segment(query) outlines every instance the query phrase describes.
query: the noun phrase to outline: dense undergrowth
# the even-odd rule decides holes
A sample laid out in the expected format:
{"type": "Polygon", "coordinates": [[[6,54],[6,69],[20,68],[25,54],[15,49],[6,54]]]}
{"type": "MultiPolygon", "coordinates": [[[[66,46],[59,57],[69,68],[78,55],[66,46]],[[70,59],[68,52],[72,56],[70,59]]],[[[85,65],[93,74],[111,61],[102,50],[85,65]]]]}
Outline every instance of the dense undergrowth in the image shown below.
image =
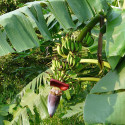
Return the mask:
{"type": "Polygon", "coordinates": [[[34,78],[39,74],[47,69],[47,63],[52,60],[51,59],[50,57],[48,58],[46,58],[42,56],[42,52],[38,51],[38,49],[36,49],[32,54],[28,54],[31,52],[25,53],[25,52],[21,54],[11,54],[6,56],[0,57],[0,91],[1,91],[0,98],[0,103],[7,103],[11,102],[15,95],[21,91],[24,86],[25,86],[34,78]]]}

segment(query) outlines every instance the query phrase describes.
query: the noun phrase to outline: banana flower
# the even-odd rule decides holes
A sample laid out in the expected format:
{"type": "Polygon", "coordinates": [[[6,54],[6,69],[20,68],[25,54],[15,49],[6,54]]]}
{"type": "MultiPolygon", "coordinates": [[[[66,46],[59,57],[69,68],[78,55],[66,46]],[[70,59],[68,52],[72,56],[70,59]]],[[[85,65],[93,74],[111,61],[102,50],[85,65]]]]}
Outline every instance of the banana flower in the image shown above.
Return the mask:
{"type": "Polygon", "coordinates": [[[48,105],[47,103],[48,108],[48,112],[51,118],[53,116],[57,108],[60,101],[60,98],[62,94],[62,91],[64,91],[68,89],[69,87],[69,85],[60,81],[53,79],[51,79],[50,82],[50,86],[54,86],[51,90],[48,96],[48,105]]]}

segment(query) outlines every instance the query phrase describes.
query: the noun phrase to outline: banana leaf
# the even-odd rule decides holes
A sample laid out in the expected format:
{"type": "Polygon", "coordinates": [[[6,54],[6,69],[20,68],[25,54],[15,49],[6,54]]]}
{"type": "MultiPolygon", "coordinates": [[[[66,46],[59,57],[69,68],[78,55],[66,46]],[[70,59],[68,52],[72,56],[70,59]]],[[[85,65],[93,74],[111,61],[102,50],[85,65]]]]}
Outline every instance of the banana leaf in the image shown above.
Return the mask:
{"type": "Polygon", "coordinates": [[[125,124],[125,118],[124,120],[125,112],[125,108],[124,104],[125,100],[125,79],[125,58],[124,59],[114,71],[111,71],[98,82],[93,88],[88,95],[85,102],[84,111],[84,119],[86,123],[91,124],[91,123],[95,124],[99,123],[104,124],[125,124]]]}
{"type": "Polygon", "coordinates": [[[108,13],[107,19],[106,34],[107,43],[106,41],[106,56],[107,54],[108,61],[110,64],[113,70],[114,69],[115,69],[121,58],[122,57],[125,55],[125,48],[124,50],[125,42],[125,38],[124,40],[125,34],[125,29],[124,31],[125,23],[125,11],[121,11],[123,10],[116,8],[112,10],[108,13]]]}

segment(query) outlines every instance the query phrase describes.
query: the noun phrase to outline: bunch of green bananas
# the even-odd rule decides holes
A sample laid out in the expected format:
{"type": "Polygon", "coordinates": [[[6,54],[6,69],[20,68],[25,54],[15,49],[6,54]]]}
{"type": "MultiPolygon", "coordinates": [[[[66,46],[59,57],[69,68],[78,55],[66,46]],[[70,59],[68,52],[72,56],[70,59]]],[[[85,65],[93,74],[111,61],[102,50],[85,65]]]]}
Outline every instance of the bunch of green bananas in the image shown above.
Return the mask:
{"type": "Polygon", "coordinates": [[[65,57],[66,57],[67,54],[68,56],[69,50],[67,49],[63,46],[59,44],[58,46],[57,44],[57,51],[60,56],[65,57]]]}
{"type": "Polygon", "coordinates": [[[54,70],[53,73],[52,79],[53,78],[57,80],[62,81],[63,78],[64,80],[65,75],[65,71],[61,70],[54,70]]]}
{"type": "Polygon", "coordinates": [[[71,38],[70,37],[66,37],[65,40],[63,38],[61,42],[62,42],[62,46],[63,46],[68,50],[72,52],[78,52],[82,50],[82,44],[79,42],[74,41],[76,40],[71,40],[71,38]]]}
{"type": "Polygon", "coordinates": [[[68,70],[69,68],[69,67],[68,63],[60,60],[59,62],[57,59],[53,59],[52,62],[52,70],[57,70],[55,69],[62,70],[68,70]]]}
{"type": "Polygon", "coordinates": [[[60,81],[65,79],[66,77],[66,76],[65,72],[70,69],[69,68],[69,67],[68,63],[60,60],[58,61],[57,59],[53,59],[52,62],[52,68],[51,68],[53,72],[53,78],[54,78],[60,81]]]}
{"type": "Polygon", "coordinates": [[[72,51],[71,53],[70,51],[67,57],[67,61],[71,68],[77,71],[78,72],[83,69],[83,65],[81,64],[80,63],[81,58],[77,55],[73,55],[72,51]]]}
{"type": "Polygon", "coordinates": [[[82,43],[83,46],[88,47],[92,46],[94,42],[94,40],[91,35],[89,31],[83,40],[82,43]]]}

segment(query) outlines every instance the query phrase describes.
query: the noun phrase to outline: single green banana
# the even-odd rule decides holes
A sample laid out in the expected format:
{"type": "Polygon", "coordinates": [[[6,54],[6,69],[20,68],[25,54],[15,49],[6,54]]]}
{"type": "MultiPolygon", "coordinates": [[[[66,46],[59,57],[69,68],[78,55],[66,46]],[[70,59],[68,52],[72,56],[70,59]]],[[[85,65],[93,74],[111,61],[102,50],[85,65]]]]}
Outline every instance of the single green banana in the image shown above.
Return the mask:
{"type": "Polygon", "coordinates": [[[77,68],[80,64],[80,62],[77,62],[77,59],[76,62],[75,68],[77,71],[77,68]]]}
{"type": "Polygon", "coordinates": [[[83,44],[86,44],[87,41],[85,37],[82,41],[83,44]]]}
{"type": "Polygon", "coordinates": [[[52,64],[55,68],[55,62],[57,61],[53,60],[52,59],[52,64]]]}
{"type": "Polygon", "coordinates": [[[65,40],[65,48],[68,49],[68,40],[65,40]]]}
{"type": "Polygon", "coordinates": [[[69,51],[70,50],[66,49],[63,45],[62,48],[62,53],[63,51],[64,55],[68,55],[69,51]]]}
{"type": "Polygon", "coordinates": [[[61,40],[62,46],[65,46],[65,41],[63,37],[61,40]]]}
{"type": "Polygon", "coordinates": [[[65,39],[66,49],[68,49],[68,43],[69,41],[67,36],[65,39]]]}
{"type": "Polygon", "coordinates": [[[82,43],[79,42],[79,47],[78,51],[81,51],[82,49],[82,43]]]}
{"type": "Polygon", "coordinates": [[[88,31],[87,34],[85,38],[86,42],[87,41],[89,36],[90,36],[90,33],[88,31]]]}
{"type": "Polygon", "coordinates": [[[68,71],[69,67],[68,63],[65,63],[66,67],[66,71],[67,69],[68,71]]]}
{"type": "Polygon", "coordinates": [[[65,72],[63,71],[61,71],[61,78],[63,78],[65,74],[65,72]]]}
{"type": "Polygon", "coordinates": [[[67,59],[68,65],[70,62],[70,54],[68,54],[67,59]]]}
{"type": "Polygon", "coordinates": [[[76,71],[79,72],[83,69],[83,65],[81,64],[80,64],[76,67],[76,71]]]}
{"type": "Polygon", "coordinates": [[[80,62],[81,58],[77,56],[76,59],[76,63],[80,62]]]}
{"type": "Polygon", "coordinates": [[[75,46],[73,41],[71,41],[71,51],[74,52],[75,46]]]}
{"type": "Polygon", "coordinates": [[[63,55],[64,55],[64,46],[61,46],[61,50],[63,55]]]}
{"type": "Polygon", "coordinates": [[[71,42],[70,38],[67,42],[69,52],[70,50],[71,52],[71,42]]]}
{"type": "Polygon", "coordinates": [[[73,58],[70,54],[70,66],[72,66],[73,62],[73,58]]]}
{"type": "Polygon", "coordinates": [[[87,47],[89,47],[90,44],[91,46],[91,39],[92,41],[91,35],[90,35],[87,40],[86,45],[87,43],[87,47]]]}
{"type": "Polygon", "coordinates": [[[62,62],[62,68],[64,71],[66,67],[64,62],[62,62]]]}
{"type": "Polygon", "coordinates": [[[94,43],[94,39],[92,37],[91,43],[91,47],[94,43]]]}
{"type": "Polygon", "coordinates": [[[64,41],[64,44],[62,44],[66,49],[66,41],[64,41]]]}
{"type": "Polygon", "coordinates": [[[54,78],[57,79],[57,72],[58,71],[54,70],[54,78]]]}
{"type": "Polygon", "coordinates": [[[91,40],[89,44],[88,42],[88,47],[92,46],[94,42],[94,40],[91,36],[91,40]]]}
{"type": "Polygon", "coordinates": [[[60,61],[60,69],[62,65],[62,61],[60,61]]]}
{"type": "Polygon", "coordinates": [[[74,67],[76,63],[76,58],[73,58],[72,68],[73,67],[74,67]]]}
{"type": "Polygon", "coordinates": [[[57,61],[53,60],[52,61],[52,69],[54,70],[56,66],[55,63],[57,61]]]}
{"type": "Polygon", "coordinates": [[[55,67],[58,67],[58,62],[59,61],[55,60],[55,67]]]}
{"type": "Polygon", "coordinates": [[[57,76],[57,80],[59,80],[60,76],[59,75],[59,71],[56,76],[57,76]]]}
{"type": "Polygon", "coordinates": [[[60,60],[58,63],[58,68],[60,68],[61,67],[60,60]]]}
{"type": "Polygon", "coordinates": [[[79,48],[78,42],[75,41],[75,51],[77,52],[79,48]]]}
{"type": "Polygon", "coordinates": [[[59,62],[57,60],[56,65],[57,63],[56,67],[59,68],[59,62]]]}
{"type": "Polygon", "coordinates": [[[63,54],[62,49],[61,51],[61,46],[59,45],[58,44],[57,49],[58,54],[62,56],[63,54]]]}

